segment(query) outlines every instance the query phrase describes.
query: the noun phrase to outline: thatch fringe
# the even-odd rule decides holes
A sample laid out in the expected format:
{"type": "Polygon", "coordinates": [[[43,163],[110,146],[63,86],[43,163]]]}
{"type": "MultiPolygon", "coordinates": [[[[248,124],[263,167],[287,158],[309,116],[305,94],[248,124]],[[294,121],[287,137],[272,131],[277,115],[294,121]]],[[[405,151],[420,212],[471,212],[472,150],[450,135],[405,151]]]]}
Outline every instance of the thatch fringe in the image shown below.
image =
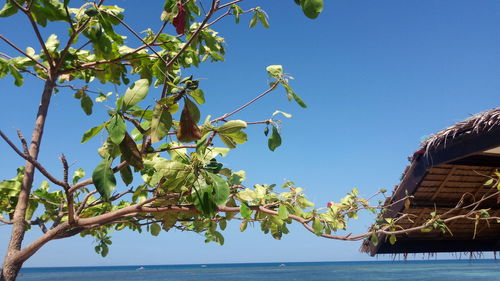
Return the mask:
{"type": "Polygon", "coordinates": [[[449,127],[434,134],[422,142],[421,146],[428,152],[430,148],[435,148],[442,145],[446,146],[447,142],[466,136],[474,135],[478,135],[496,128],[500,126],[500,108],[494,108],[475,115],[474,115],[463,121],[457,123],[449,127]]]}

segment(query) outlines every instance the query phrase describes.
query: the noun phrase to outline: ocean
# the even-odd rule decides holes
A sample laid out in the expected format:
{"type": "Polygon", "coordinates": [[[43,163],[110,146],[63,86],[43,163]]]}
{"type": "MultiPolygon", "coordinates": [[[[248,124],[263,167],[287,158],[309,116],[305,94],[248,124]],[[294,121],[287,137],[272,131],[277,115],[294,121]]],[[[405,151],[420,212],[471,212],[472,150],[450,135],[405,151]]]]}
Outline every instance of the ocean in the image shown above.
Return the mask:
{"type": "Polygon", "coordinates": [[[177,265],[156,265],[81,267],[25,268],[21,272],[17,280],[22,281],[34,280],[39,281],[67,281],[71,280],[80,281],[135,281],[144,280],[167,281],[222,281],[226,280],[249,281],[324,281],[358,280],[375,281],[390,280],[449,281],[456,280],[485,281],[500,280],[500,261],[492,260],[423,260],[421,261],[386,261],[364,262],[325,262],[291,263],[259,263],[237,264],[177,265]]]}

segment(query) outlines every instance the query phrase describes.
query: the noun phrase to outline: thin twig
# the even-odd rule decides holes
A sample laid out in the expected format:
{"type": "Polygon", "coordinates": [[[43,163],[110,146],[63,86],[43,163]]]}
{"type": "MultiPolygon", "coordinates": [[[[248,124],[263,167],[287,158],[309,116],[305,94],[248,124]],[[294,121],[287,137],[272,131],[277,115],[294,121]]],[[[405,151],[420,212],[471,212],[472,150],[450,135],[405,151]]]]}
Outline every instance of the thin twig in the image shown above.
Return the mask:
{"type": "Polygon", "coordinates": [[[279,85],[279,81],[277,81],[273,83],[270,88],[245,104],[241,106],[235,110],[229,113],[224,114],[224,115],[213,120],[209,123],[213,123],[224,120],[225,119],[228,117],[233,115],[244,109],[259,99],[263,97],[272,91],[279,85]]]}

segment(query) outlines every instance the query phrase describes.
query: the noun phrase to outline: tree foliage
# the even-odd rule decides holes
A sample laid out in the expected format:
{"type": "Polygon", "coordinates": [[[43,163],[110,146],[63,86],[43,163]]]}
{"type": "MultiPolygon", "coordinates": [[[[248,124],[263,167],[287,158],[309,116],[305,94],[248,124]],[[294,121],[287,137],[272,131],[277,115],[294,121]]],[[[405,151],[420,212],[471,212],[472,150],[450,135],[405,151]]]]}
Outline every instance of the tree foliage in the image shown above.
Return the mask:
{"type": "MultiPolygon", "coordinates": [[[[248,123],[233,116],[252,105],[254,101],[282,87],[288,99],[303,107],[307,106],[289,84],[291,78],[280,65],[271,65],[266,68],[271,81],[269,88],[252,100],[217,119],[201,113],[200,107],[206,100],[200,81],[188,73],[189,69],[202,63],[224,61],[225,41],[212,27],[227,17],[233,17],[237,23],[249,13],[249,27],[259,24],[269,28],[268,16],[261,7],[246,9],[240,6],[242,0],[223,3],[219,0],[209,1],[208,9],[199,1],[165,0],[159,16],[160,29],[155,33],[151,28],[140,34],[127,24],[123,9],[104,1],[79,3],[55,0],[7,0],[0,12],[0,18],[22,13],[32,25],[41,48],[34,46],[19,47],[1,34],[1,39],[20,56],[3,55],[0,59],[0,77],[13,76],[15,86],[22,86],[26,77],[33,77],[46,82],[41,97],[41,116],[46,116],[52,95],[62,89],[70,89],[85,115],[93,115],[95,103],[113,99],[115,95],[91,90],[96,81],[104,84],[127,85],[127,89],[115,98],[114,107],[108,109],[108,119],[82,132],[82,144],[102,133],[108,136],[98,151],[101,161],[92,171],[71,171],[63,154],[64,179],[55,178],[37,159],[45,121],[38,120],[29,145],[19,131],[22,148],[18,148],[2,131],[0,136],[26,161],[26,166],[18,168],[16,177],[0,183],[0,211],[2,222],[13,225],[13,233],[22,233],[36,224],[43,230],[42,240],[21,248],[22,237],[12,239],[4,264],[2,278],[11,280],[25,260],[50,240],[77,235],[92,236],[99,242],[94,250],[105,257],[109,250],[111,232],[126,229],[158,235],[173,228],[204,233],[206,240],[224,244],[224,238],[220,231],[225,229],[228,220],[238,219],[242,221],[240,229],[244,231],[249,222],[259,222],[263,231],[278,239],[289,232],[287,225],[296,220],[317,235],[325,235],[345,227],[348,218],[342,211],[368,205],[367,201],[358,198],[355,191],[340,206],[316,209],[299,188],[289,181],[282,186],[266,185],[244,186],[245,172],[223,166],[219,159],[248,140],[246,130],[249,125],[264,126],[264,133],[269,136],[268,147],[273,151],[281,145],[279,114],[288,118],[289,114],[277,110],[269,119],[248,123]],[[66,22],[68,35],[56,34],[43,38],[40,29],[51,30],[51,22],[66,22]],[[46,177],[41,186],[32,188],[35,169],[46,177]],[[136,37],[143,44],[134,47],[127,45],[127,36],[136,37]],[[128,34],[120,34],[118,26],[124,27],[128,34]],[[175,33],[169,33],[171,25],[175,33]]],[[[302,0],[296,2],[308,18],[316,18],[323,9],[323,0],[302,0]]]]}
{"type": "MultiPolygon", "coordinates": [[[[0,78],[12,77],[15,85],[22,86],[27,77],[44,80],[39,113],[30,143],[19,133],[21,149],[0,130],[0,135],[17,154],[26,160],[26,167],[19,167],[13,179],[0,182],[0,221],[12,225],[12,236],[1,277],[13,281],[24,261],[49,241],[77,235],[94,237],[98,243],[94,250],[104,257],[108,254],[112,232],[126,229],[158,235],[173,228],[203,233],[207,242],[224,243],[223,231],[229,220],[241,220],[240,230],[245,231],[249,222],[258,222],[263,232],[277,239],[289,233],[288,225],[295,221],[316,235],[334,239],[357,240],[371,237],[371,232],[356,236],[334,235],[337,231],[346,229],[348,220],[357,218],[359,210],[375,211],[368,201],[359,197],[356,188],[338,202],[317,208],[291,180],[280,186],[261,184],[245,186],[245,171],[225,167],[220,159],[248,140],[247,126],[263,126],[270,150],[274,151],[282,144],[280,116],[290,118],[290,114],[278,110],[263,121],[253,122],[237,119],[235,115],[269,93],[281,90],[289,100],[304,108],[306,104],[290,85],[291,78],[281,65],[270,65],[266,69],[271,81],[267,90],[227,114],[214,118],[200,110],[206,99],[201,81],[189,73],[191,68],[207,62],[223,62],[225,54],[225,40],[212,28],[220,21],[232,16],[237,24],[243,19],[248,20],[250,28],[259,24],[269,28],[268,15],[261,7],[242,8],[243,0],[230,1],[170,0],[159,3],[158,19],[160,27],[156,32],[150,29],[138,34],[127,22],[124,10],[103,0],[95,2],[48,0],[7,0],[0,12],[0,17],[10,17],[20,12],[31,23],[40,47],[33,46],[19,47],[0,33],[0,38],[17,56],[0,53],[0,78]],[[81,130],[83,144],[101,133],[108,137],[97,151],[101,158],[93,171],[71,170],[65,157],[61,156],[64,178],[58,180],[37,159],[51,95],[62,89],[70,90],[84,113],[91,116],[96,110],[95,104],[109,99],[115,105],[107,110],[108,118],[81,130]],[[104,84],[128,86],[125,92],[116,95],[92,90],[97,81],[104,84]],[[52,21],[68,24],[67,36],[55,33],[43,39],[39,29],[46,28],[50,33],[52,21]],[[38,240],[21,248],[24,232],[38,225],[43,232],[38,240]],[[38,187],[32,187],[35,169],[47,179],[38,187]],[[128,46],[126,37],[134,37],[142,43],[138,46],[128,46]],[[118,34],[118,26],[124,27],[128,34],[118,34]]],[[[323,9],[323,0],[293,0],[308,18],[316,19],[323,9]]],[[[393,222],[380,223],[379,233],[393,228],[393,222]]]]}

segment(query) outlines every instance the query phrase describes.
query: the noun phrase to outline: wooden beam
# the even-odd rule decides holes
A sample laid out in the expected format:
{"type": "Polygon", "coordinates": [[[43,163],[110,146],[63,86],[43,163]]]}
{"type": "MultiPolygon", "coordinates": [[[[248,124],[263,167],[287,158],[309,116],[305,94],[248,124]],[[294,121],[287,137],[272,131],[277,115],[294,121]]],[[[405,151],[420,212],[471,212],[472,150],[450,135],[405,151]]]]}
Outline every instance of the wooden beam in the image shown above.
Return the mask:
{"type": "Polygon", "coordinates": [[[431,198],[431,201],[434,201],[437,196],[442,189],[447,183],[453,175],[456,169],[456,165],[455,167],[454,165],[447,175],[443,181],[436,190],[431,198]]]}
{"type": "Polygon", "coordinates": [[[441,239],[438,240],[434,239],[399,239],[399,237],[394,245],[390,245],[390,243],[380,243],[383,244],[379,248],[377,254],[411,253],[425,253],[448,252],[460,252],[483,251],[500,251],[500,239],[494,239],[459,240],[441,239]]]}
{"type": "MultiPolygon", "coordinates": [[[[478,195],[480,191],[484,189],[484,183],[482,183],[474,194],[474,199],[478,195]]],[[[494,175],[498,168],[494,168],[490,169],[490,170],[488,174],[488,176],[494,176],[494,175]]],[[[493,187],[489,186],[490,189],[493,187]]]]}

